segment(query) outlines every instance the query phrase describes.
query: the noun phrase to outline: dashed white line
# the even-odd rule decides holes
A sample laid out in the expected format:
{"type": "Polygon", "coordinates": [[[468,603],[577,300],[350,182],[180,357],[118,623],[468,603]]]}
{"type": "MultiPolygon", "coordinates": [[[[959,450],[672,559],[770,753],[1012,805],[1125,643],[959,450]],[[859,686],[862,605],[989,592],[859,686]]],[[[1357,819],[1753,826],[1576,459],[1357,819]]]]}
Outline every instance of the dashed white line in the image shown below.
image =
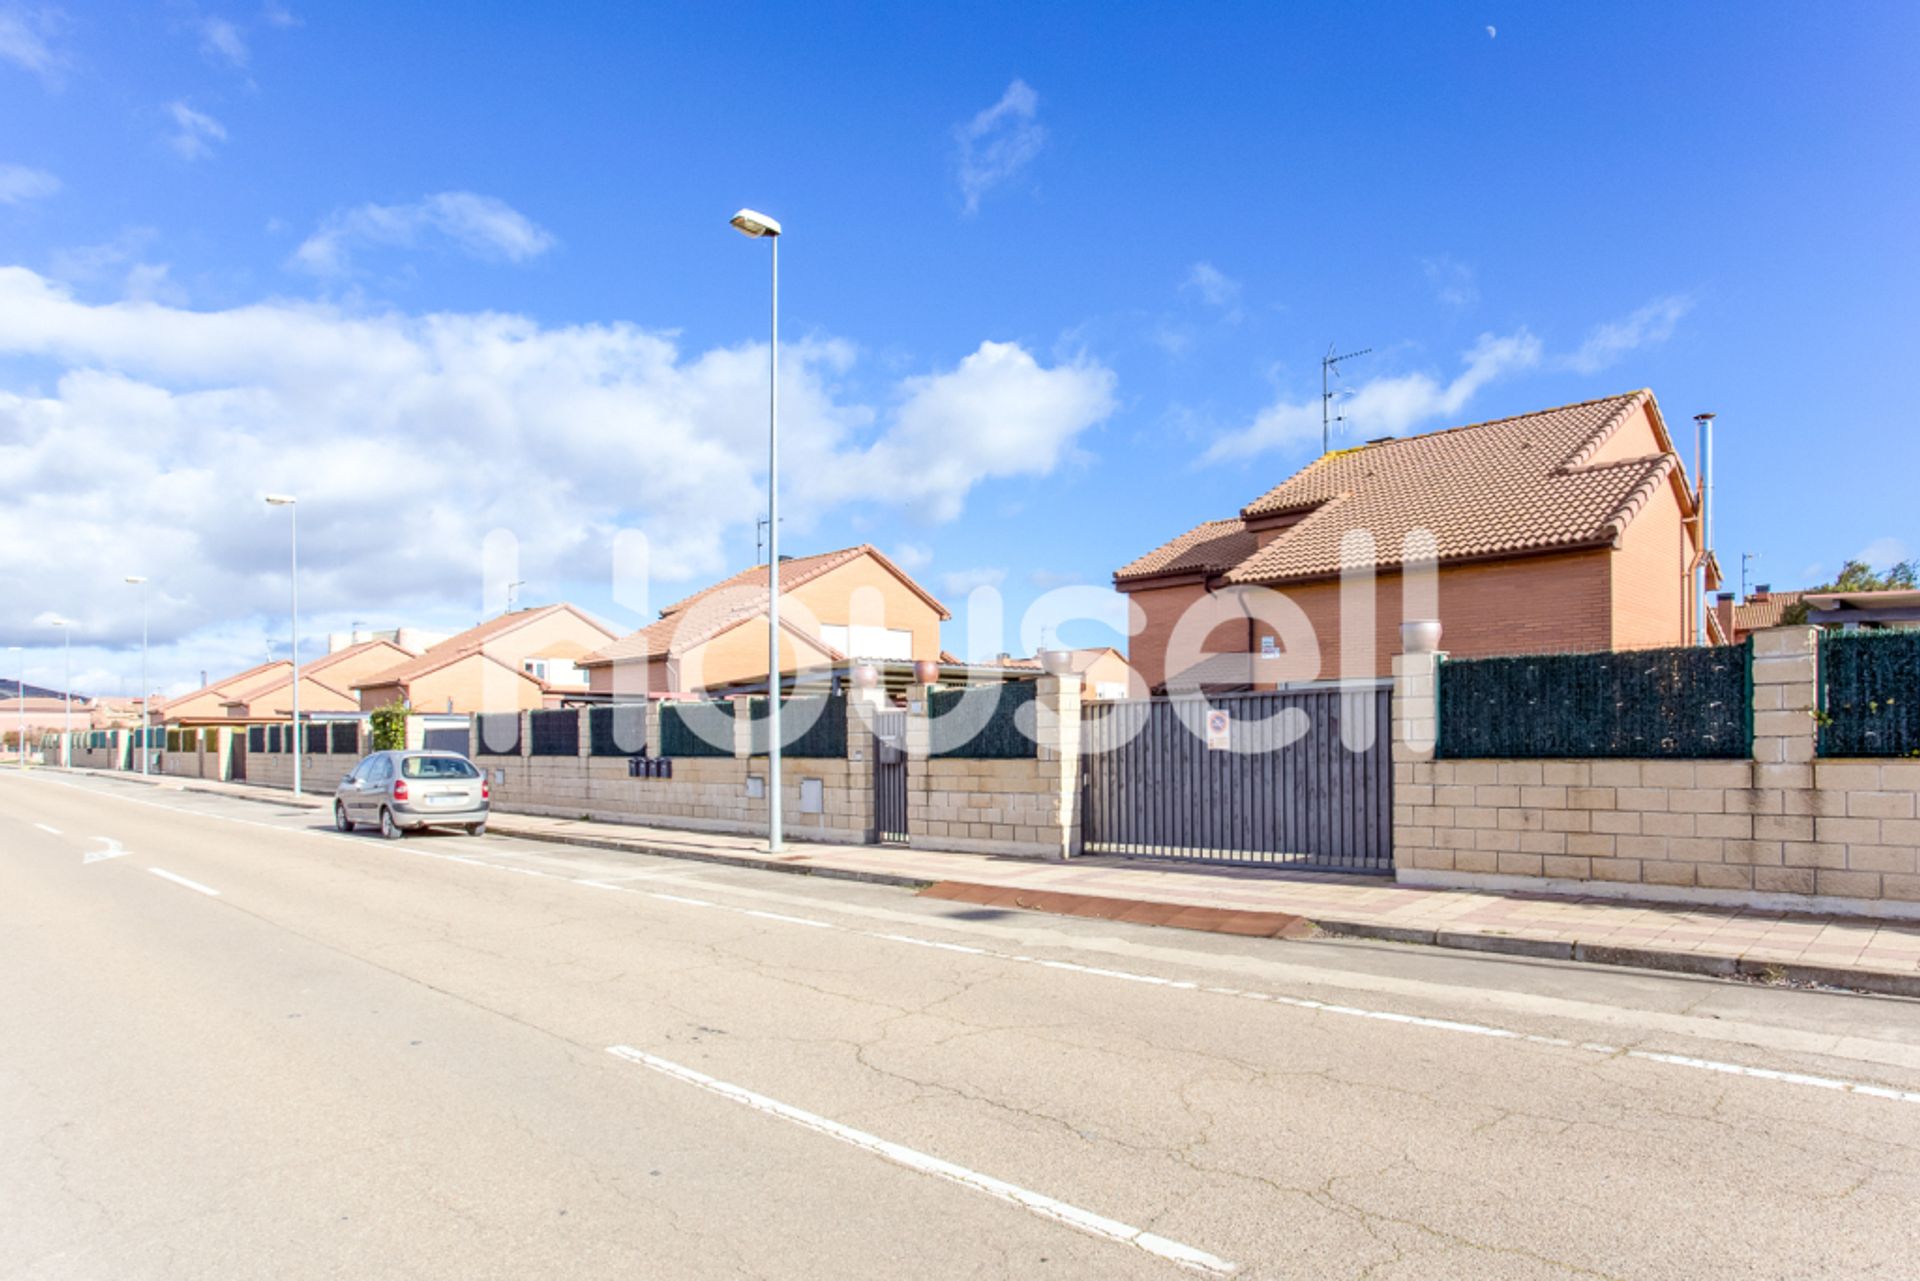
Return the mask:
{"type": "Polygon", "coordinates": [[[220,896],[220,891],[157,867],[151,867],[147,869],[150,873],[172,882],[206,895],[216,897],[220,896]]]}
{"type": "Polygon", "coordinates": [[[1087,1233],[1139,1249],[1167,1261],[1213,1275],[1231,1275],[1238,1265],[1212,1254],[940,1158],[879,1137],[713,1077],[691,1068],[625,1045],[609,1047],[610,1054],[775,1117],[848,1144],[900,1166],[946,1180],[1087,1233]]]}
{"type": "Polygon", "coordinates": [[[32,825],[39,830],[48,834],[56,836],[62,835],[60,830],[47,824],[37,822],[32,825]]]}
{"type": "MultiPolygon", "coordinates": [[[[401,852],[563,881],[675,903],[830,929],[883,941],[969,954],[1004,961],[1176,989],[1255,1000],[1315,1012],[1579,1051],[1606,1057],[1625,1057],[1653,1063],[1920,1105],[1920,1093],[1861,1081],[1747,1066],[1730,1062],[1525,1033],[1508,1028],[1331,1003],[1274,993],[1207,985],[1137,973],[1050,960],[737,907],[694,897],[633,888],[609,882],[500,865],[465,856],[402,848],[401,852]]],[[[185,815],[266,828],[284,833],[350,840],[355,838],[316,829],[293,829],[270,823],[185,809],[108,792],[114,799],[185,815]]],[[[219,893],[157,869],[148,870],[209,894],[219,893]]],[[[99,790],[51,778],[46,781],[99,795],[99,790]]]]}

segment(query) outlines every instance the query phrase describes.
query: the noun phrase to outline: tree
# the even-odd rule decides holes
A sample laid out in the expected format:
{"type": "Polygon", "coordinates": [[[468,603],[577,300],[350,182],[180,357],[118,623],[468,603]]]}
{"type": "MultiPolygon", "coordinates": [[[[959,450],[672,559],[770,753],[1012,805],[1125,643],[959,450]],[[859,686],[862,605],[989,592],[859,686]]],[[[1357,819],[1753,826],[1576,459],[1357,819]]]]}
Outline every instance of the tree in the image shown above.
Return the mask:
{"type": "MultiPolygon", "coordinates": [[[[1808,594],[1914,589],[1920,572],[1920,565],[1913,560],[1898,561],[1882,573],[1876,573],[1864,560],[1850,559],[1844,563],[1840,573],[1830,582],[1807,589],[1808,594]]],[[[1783,625],[1804,625],[1808,622],[1809,608],[1803,599],[1787,607],[1780,618],[1783,625]]]]}

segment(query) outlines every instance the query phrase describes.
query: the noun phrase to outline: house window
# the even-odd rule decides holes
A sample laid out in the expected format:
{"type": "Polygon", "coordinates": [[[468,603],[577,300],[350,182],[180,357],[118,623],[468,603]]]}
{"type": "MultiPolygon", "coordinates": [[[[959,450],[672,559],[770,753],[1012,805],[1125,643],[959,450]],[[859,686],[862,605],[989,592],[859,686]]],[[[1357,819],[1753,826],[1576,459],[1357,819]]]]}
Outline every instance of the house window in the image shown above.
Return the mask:
{"type": "Polygon", "coordinates": [[[909,660],[913,658],[913,635],[910,630],[868,626],[823,625],[820,630],[821,639],[826,645],[850,657],[909,660]]]}

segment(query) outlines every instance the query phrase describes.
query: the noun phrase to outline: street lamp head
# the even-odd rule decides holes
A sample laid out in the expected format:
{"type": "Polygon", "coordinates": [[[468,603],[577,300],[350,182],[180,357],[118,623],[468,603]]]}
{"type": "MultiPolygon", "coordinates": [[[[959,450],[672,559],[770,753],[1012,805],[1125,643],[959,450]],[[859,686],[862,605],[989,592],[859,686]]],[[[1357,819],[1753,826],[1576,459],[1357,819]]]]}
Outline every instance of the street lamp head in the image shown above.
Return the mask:
{"type": "Polygon", "coordinates": [[[140,585],[144,584],[149,580],[144,576],[126,576],[124,580],[127,584],[134,585],[140,585]]]}
{"type": "Polygon", "coordinates": [[[266,494],[263,499],[270,505],[277,506],[289,506],[296,504],[296,498],[290,495],[282,494],[266,494]]]}
{"type": "Polygon", "coordinates": [[[731,225],[744,234],[752,238],[777,237],[782,234],[782,226],[778,221],[771,217],[751,209],[742,208],[730,219],[731,225]]]}

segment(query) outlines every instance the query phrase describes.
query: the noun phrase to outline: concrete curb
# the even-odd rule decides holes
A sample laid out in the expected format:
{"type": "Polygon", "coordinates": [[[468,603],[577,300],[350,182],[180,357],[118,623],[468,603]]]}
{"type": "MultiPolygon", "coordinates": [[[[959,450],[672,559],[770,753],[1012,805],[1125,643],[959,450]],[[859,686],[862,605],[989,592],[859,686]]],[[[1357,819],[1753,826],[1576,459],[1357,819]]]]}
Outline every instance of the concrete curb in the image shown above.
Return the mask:
{"type": "MultiPolygon", "coordinates": [[[[1322,918],[1304,918],[1324,937],[1412,944],[1466,951],[1684,974],[1776,985],[1815,985],[1899,997],[1920,998],[1920,974],[1796,964],[1715,954],[1538,939],[1516,936],[1418,928],[1322,918]]],[[[823,865],[801,865],[649,843],[553,832],[523,831],[499,824],[497,815],[490,825],[501,834],[543,843],[570,845],[763,871],[893,886],[920,892],[938,883],[921,878],[823,865]]],[[[109,775],[118,779],[293,809],[324,809],[324,800],[296,801],[287,796],[238,792],[160,776],[109,775]]],[[[69,771],[51,767],[62,774],[101,775],[100,771],[69,771]]]]}
{"type": "Polygon", "coordinates": [[[1317,918],[1313,921],[1326,936],[1422,945],[1492,954],[1509,955],[1758,982],[1773,986],[1816,985],[1898,997],[1920,998],[1920,975],[1841,967],[1813,966],[1716,954],[1559,941],[1455,931],[1437,931],[1317,918]]]}

